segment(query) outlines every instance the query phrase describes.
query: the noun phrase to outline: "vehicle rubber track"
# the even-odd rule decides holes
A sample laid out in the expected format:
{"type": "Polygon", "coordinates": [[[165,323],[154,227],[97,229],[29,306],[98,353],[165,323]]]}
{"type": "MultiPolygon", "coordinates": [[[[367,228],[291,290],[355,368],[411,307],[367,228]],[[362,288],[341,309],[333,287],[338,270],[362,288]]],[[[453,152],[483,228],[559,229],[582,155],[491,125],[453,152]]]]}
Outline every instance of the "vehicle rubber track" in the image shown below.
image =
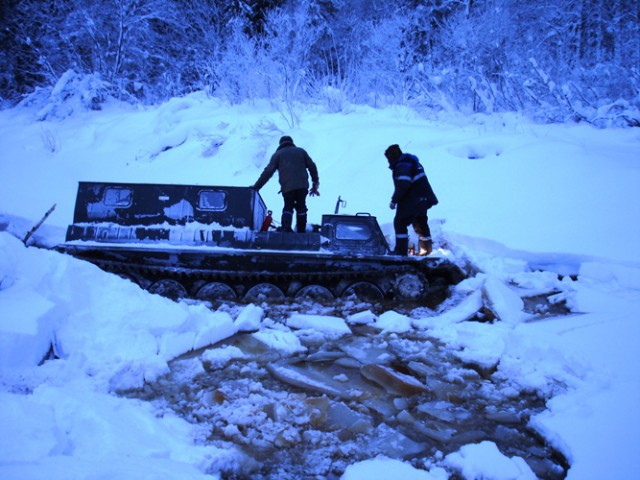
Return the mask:
{"type": "Polygon", "coordinates": [[[158,264],[123,262],[107,254],[106,258],[91,258],[90,260],[104,270],[129,279],[150,291],[175,299],[185,297],[212,301],[231,299],[250,301],[308,297],[320,300],[330,300],[334,298],[354,296],[364,300],[418,301],[427,305],[436,305],[446,298],[449,286],[458,283],[463,277],[462,271],[438,258],[410,261],[399,257],[369,258],[323,258],[324,266],[313,256],[288,262],[285,271],[277,256],[265,264],[265,268],[256,270],[242,267],[230,268],[199,267],[193,266],[186,267],[157,262],[158,264]],[[274,268],[272,264],[280,264],[280,269],[274,268]]]}

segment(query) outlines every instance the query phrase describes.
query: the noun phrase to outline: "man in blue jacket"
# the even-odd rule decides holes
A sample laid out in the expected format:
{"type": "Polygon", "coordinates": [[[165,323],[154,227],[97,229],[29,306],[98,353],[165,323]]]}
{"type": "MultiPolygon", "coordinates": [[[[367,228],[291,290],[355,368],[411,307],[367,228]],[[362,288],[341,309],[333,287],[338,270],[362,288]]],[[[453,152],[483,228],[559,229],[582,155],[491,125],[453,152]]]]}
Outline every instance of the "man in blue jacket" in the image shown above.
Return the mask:
{"type": "Polygon", "coordinates": [[[319,195],[319,179],[317,167],[308,154],[304,149],[296,146],[290,136],[284,136],[280,138],[278,149],[272,156],[270,161],[263,171],[253,188],[260,190],[277,170],[279,175],[279,180],[284,201],[281,223],[283,231],[292,232],[293,211],[296,210],[296,231],[302,233],[306,231],[307,215],[306,197],[308,192],[311,196],[319,195]],[[312,182],[312,187],[310,191],[307,170],[311,176],[312,182]]]}
{"type": "Polygon", "coordinates": [[[412,225],[419,239],[419,248],[418,255],[429,255],[432,251],[432,241],[428,221],[427,210],[438,203],[437,198],[434,193],[423,168],[416,156],[402,152],[398,144],[393,144],[386,149],[385,154],[392,172],[395,189],[390,204],[390,209],[396,209],[396,214],[394,220],[394,226],[396,241],[394,254],[406,256],[408,251],[408,225],[412,225]]]}

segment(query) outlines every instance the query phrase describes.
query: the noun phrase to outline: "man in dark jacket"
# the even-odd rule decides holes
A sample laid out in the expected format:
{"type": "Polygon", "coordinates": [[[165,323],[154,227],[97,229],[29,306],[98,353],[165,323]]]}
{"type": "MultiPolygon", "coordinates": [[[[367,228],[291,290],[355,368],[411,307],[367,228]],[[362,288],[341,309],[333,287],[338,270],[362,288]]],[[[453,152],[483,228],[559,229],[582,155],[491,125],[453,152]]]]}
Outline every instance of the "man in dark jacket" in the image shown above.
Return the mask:
{"type": "Polygon", "coordinates": [[[293,211],[296,210],[296,227],[298,233],[306,232],[307,214],[306,200],[307,192],[312,196],[319,195],[319,179],[317,167],[306,151],[302,148],[295,146],[290,136],[284,136],[280,138],[278,148],[255,184],[253,188],[260,190],[277,170],[279,175],[279,180],[284,201],[281,223],[283,231],[292,232],[293,211]],[[311,174],[312,186],[310,192],[307,171],[311,174]]]}
{"type": "Polygon", "coordinates": [[[395,189],[390,204],[391,209],[397,208],[394,223],[396,242],[394,254],[406,256],[408,249],[408,225],[412,224],[415,231],[419,238],[419,250],[418,255],[429,255],[432,251],[432,241],[428,221],[427,210],[438,203],[424,170],[417,157],[407,153],[403,153],[398,145],[394,144],[388,147],[385,154],[392,172],[395,189]]]}

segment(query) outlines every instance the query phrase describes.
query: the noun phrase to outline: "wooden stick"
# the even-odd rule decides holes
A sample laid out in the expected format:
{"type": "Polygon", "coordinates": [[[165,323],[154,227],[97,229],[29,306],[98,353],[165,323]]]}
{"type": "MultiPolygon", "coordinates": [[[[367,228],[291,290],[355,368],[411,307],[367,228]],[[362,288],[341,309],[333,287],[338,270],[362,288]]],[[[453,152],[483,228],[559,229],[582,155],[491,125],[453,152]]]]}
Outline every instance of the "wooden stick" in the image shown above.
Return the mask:
{"type": "Polygon", "coordinates": [[[24,245],[27,246],[27,243],[31,237],[37,230],[42,225],[55,209],[57,204],[53,204],[43,217],[26,235],[23,241],[24,245]]]}

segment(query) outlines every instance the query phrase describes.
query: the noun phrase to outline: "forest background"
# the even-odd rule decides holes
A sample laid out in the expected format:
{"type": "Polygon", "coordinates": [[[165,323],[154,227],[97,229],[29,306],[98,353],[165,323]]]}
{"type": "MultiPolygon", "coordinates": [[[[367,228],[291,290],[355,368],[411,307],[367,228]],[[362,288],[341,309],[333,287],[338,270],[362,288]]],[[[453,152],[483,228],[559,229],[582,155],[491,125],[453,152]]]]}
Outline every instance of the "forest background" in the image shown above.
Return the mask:
{"type": "Polygon", "coordinates": [[[75,97],[85,108],[98,109],[111,98],[138,104],[154,104],[195,91],[203,91],[234,104],[266,99],[283,114],[292,128],[298,125],[298,105],[320,104],[337,113],[353,103],[374,106],[407,105],[424,114],[449,110],[465,114],[516,111],[542,122],[586,121],[600,126],[619,125],[640,126],[640,2],[633,0],[183,0],[0,0],[0,102],[5,109],[21,102],[54,102],[41,116],[70,114],[69,97],[75,97]]]}

